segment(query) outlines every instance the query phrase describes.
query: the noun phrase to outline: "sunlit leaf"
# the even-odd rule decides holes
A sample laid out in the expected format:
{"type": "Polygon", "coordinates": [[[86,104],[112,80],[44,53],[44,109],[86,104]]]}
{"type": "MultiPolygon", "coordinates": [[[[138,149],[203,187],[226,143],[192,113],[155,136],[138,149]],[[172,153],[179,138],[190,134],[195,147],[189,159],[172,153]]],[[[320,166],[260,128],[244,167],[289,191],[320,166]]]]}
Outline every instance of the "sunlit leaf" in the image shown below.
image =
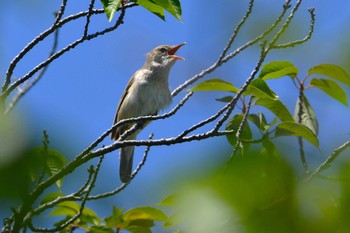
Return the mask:
{"type": "Polygon", "coordinates": [[[194,87],[189,90],[192,91],[225,91],[237,93],[238,91],[238,89],[230,83],[221,79],[215,78],[201,82],[194,87]]]}
{"type": "Polygon", "coordinates": [[[108,20],[108,21],[112,21],[113,18],[115,13],[116,13],[122,0],[100,0],[104,8],[104,10],[107,16],[108,20]]]}
{"type": "Polygon", "coordinates": [[[348,104],[348,102],[346,94],[342,87],[340,86],[335,82],[331,80],[325,79],[320,79],[314,78],[310,81],[310,85],[311,85],[318,88],[327,94],[331,97],[343,104],[347,106],[348,104]]]}
{"type": "Polygon", "coordinates": [[[123,210],[118,208],[114,206],[113,207],[112,215],[104,219],[106,223],[107,226],[110,227],[114,228],[117,227],[122,224],[123,210]]]}
{"type": "Polygon", "coordinates": [[[162,221],[163,222],[167,220],[167,216],[164,213],[164,212],[156,208],[148,206],[144,207],[139,207],[128,210],[124,215],[123,218],[125,221],[129,221],[146,219],[158,221],[162,221]]]}
{"type": "Polygon", "coordinates": [[[271,156],[278,157],[279,159],[280,155],[280,154],[277,148],[272,141],[268,139],[264,139],[262,142],[263,147],[261,151],[261,154],[265,156],[271,156]]]}
{"type": "MultiPolygon", "coordinates": [[[[78,213],[79,213],[81,207],[78,203],[71,201],[65,201],[58,204],[57,205],[55,209],[51,211],[50,215],[53,216],[66,216],[70,217],[74,216],[78,213]]],[[[84,224],[91,223],[96,225],[100,224],[100,220],[96,213],[92,210],[86,207],[85,206],[79,218],[80,220],[80,224],[84,224]]]]}
{"type": "Polygon", "coordinates": [[[350,77],[348,73],[341,67],[333,64],[320,64],[309,69],[308,74],[308,75],[315,74],[319,74],[330,77],[347,85],[350,85],[350,77]]]}
{"type": "Polygon", "coordinates": [[[226,96],[224,97],[215,99],[220,102],[224,102],[227,103],[232,101],[233,96],[226,96]]]}
{"type": "Polygon", "coordinates": [[[298,68],[288,61],[273,61],[264,65],[259,76],[259,78],[261,78],[265,80],[268,79],[280,78],[285,76],[289,76],[293,78],[298,74],[298,68]]]}
{"type": "Polygon", "coordinates": [[[111,228],[104,226],[92,226],[85,232],[90,233],[115,233],[115,231],[111,228]]]}
{"type": "Polygon", "coordinates": [[[268,129],[276,123],[278,119],[276,118],[270,123],[271,124],[267,123],[266,119],[263,113],[259,112],[258,114],[249,114],[248,116],[248,120],[250,120],[252,122],[263,132],[267,131],[268,129]]]}
{"type": "Polygon", "coordinates": [[[158,205],[163,206],[171,207],[175,205],[176,195],[173,194],[168,196],[159,203],[158,204],[158,205]]]}
{"type": "Polygon", "coordinates": [[[165,20],[164,12],[164,8],[161,6],[149,0],[137,0],[133,2],[135,2],[149,11],[153,13],[159,17],[163,20],[165,20]]]}
{"type": "Polygon", "coordinates": [[[179,0],[151,0],[155,3],[156,3],[161,6],[172,15],[177,18],[177,19],[181,21],[182,12],[181,5],[179,0]]]}
{"type": "Polygon", "coordinates": [[[289,111],[286,107],[281,101],[277,99],[265,98],[259,98],[255,103],[255,105],[260,105],[268,109],[273,113],[274,113],[276,117],[277,117],[282,121],[293,121],[293,118],[289,111]]]}
{"type": "Polygon", "coordinates": [[[168,219],[163,225],[164,228],[169,228],[174,226],[180,223],[182,221],[180,220],[182,216],[180,215],[178,211],[176,211],[170,214],[168,219]]]}
{"type": "Polygon", "coordinates": [[[256,97],[260,98],[261,97],[269,97],[275,99],[279,98],[278,97],[269,87],[265,81],[261,79],[256,79],[251,82],[246,91],[244,94],[253,95],[256,97]]]}
{"type": "Polygon", "coordinates": [[[56,208],[49,214],[52,216],[73,216],[79,212],[80,206],[80,205],[75,202],[71,201],[64,201],[66,202],[59,203],[56,208]]]}
{"type": "Polygon", "coordinates": [[[278,136],[299,136],[305,139],[315,146],[316,147],[320,146],[319,145],[317,136],[306,126],[305,125],[294,122],[283,122],[276,126],[276,131],[275,135],[278,136]]]}
{"type": "Polygon", "coordinates": [[[294,117],[295,121],[300,123],[306,126],[316,135],[318,135],[318,130],[319,126],[318,125],[318,121],[314,111],[309,102],[307,98],[303,95],[301,97],[301,104],[300,102],[300,98],[297,99],[297,104],[296,102],[294,117]],[[301,122],[299,122],[299,114],[301,114],[301,122]]]}
{"type": "Polygon", "coordinates": [[[126,228],[129,231],[127,232],[134,233],[151,233],[153,232],[149,229],[154,225],[147,227],[149,226],[144,226],[140,223],[142,225],[131,225],[126,228]]]}
{"type": "MultiPolygon", "coordinates": [[[[42,158],[45,168],[44,166],[45,171],[48,176],[51,176],[59,171],[66,165],[67,161],[67,159],[60,153],[52,149],[41,147],[40,147],[33,149],[33,153],[42,158]]],[[[56,185],[58,189],[60,189],[62,185],[63,179],[63,178],[56,181],[56,185]]]]}
{"type": "Polygon", "coordinates": [[[62,193],[58,192],[52,192],[54,193],[50,193],[43,197],[41,201],[40,200],[40,205],[42,205],[46,203],[48,203],[58,198],[59,197],[66,196],[62,193]]]}

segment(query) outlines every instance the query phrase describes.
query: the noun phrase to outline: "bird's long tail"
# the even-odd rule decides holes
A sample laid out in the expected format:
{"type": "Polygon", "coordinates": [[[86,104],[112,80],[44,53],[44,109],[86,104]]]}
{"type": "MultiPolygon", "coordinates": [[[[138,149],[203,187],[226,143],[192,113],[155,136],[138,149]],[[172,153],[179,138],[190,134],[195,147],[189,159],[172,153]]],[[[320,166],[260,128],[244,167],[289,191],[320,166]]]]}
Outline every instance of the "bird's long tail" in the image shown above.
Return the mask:
{"type": "Polygon", "coordinates": [[[126,146],[128,147],[121,148],[120,157],[120,168],[119,170],[120,174],[120,178],[123,183],[127,183],[130,181],[131,177],[132,170],[133,164],[134,146],[126,146]]]}

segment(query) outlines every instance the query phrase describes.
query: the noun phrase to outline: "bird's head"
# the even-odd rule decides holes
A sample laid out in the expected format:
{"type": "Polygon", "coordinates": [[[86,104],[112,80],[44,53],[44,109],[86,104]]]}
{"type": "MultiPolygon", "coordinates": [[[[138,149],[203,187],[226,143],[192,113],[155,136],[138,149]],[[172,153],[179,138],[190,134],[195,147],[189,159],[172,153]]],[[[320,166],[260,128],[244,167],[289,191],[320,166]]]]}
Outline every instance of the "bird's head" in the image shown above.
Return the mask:
{"type": "Polygon", "coordinates": [[[145,66],[150,67],[158,67],[169,68],[173,65],[175,64],[176,60],[184,60],[184,58],[176,55],[175,54],[179,48],[186,44],[182,43],[178,45],[161,45],[157,47],[152,50],[147,54],[147,58],[145,66]]]}

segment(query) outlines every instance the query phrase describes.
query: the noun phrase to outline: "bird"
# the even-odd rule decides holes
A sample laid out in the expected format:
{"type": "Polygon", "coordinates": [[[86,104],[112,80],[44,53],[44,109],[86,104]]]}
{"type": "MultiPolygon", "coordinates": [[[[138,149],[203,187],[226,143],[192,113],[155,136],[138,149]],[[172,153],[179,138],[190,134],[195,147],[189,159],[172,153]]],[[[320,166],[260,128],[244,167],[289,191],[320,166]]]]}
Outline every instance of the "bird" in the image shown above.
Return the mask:
{"type": "MultiPolygon", "coordinates": [[[[115,116],[113,125],[124,119],[133,118],[143,116],[157,115],[162,110],[172,103],[172,97],[168,82],[169,72],[177,60],[184,60],[184,58],[174,54],[186,43],[182,43],[177,45],[161,45],[148,52],[146,56],[146,60],[143,66],[138,70],[134,74],[130,79],[120,99],[115,116]]],[[[130,182],[132,171],[134,150],[134,146],[126,146],[121,148],[120,153],[120,159],[119,172],[120,180],[124,183],[130,182]]],[[[135,125],[135,121],[134,123],[127,123],[115,128],[111,133],[111,140],[117,140],[126,131],[135,125]]],[[[125,138],[125,140],[135,140],[137,135],[149,122],[143,122],[142,126],[125,138]]]]}

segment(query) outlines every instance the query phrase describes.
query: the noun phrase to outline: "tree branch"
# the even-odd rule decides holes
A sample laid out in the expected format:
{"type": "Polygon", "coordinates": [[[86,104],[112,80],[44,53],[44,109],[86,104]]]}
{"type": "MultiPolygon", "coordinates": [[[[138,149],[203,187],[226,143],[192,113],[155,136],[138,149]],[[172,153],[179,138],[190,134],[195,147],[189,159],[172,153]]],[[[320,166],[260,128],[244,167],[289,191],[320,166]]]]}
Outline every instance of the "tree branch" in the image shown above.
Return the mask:
{"type": "Polygon", "coordinates": [[[335,159],[345,150],[350,147],[350,141],[348,141],[333,151],[329,156],[315,171],[311,173],[307,176],[306,181],[310,181],[313,178],[319,174],[323,171],[330,167],[335,159]]]}

